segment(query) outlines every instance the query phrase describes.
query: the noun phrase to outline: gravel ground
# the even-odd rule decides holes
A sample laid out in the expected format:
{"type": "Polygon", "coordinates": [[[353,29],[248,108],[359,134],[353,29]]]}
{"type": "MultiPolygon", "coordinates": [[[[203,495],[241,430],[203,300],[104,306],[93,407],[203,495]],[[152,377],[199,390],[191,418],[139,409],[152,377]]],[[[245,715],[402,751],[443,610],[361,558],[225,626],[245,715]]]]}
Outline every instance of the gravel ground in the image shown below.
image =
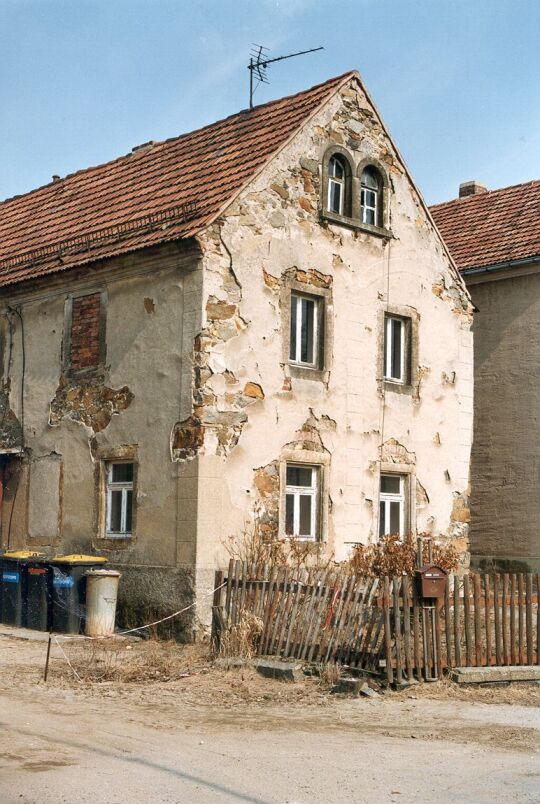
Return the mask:
{"type": "Polygon", "coordinates": [[[251,669],[225,671],[210,664],[201,649],[118,640],[106,648],[70,643],[61,645],[82,681],[78,679],[55,644],[48,684],[42,682],[46,644],[0,637],[0,801],[5,802],[108,802],[270,802],[455,802],[536,802],[540,800],[540,689],[532,684],[498,689],[459,689],[448,683],[417,686],[407,692],[389,693],[372,700],[330,696],[327,685],[313,677],[294,685],[263,679],[251,669]]]}

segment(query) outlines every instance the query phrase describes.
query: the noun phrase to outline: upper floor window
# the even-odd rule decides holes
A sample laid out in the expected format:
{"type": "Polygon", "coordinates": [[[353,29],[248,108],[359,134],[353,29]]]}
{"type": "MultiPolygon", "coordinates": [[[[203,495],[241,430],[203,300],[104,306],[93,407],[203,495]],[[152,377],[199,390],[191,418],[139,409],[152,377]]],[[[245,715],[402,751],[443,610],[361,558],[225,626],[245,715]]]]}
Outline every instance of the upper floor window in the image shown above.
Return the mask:
{"type": "Polygon", "coordinates": [[[372,166],[368,166],[364,168],[361,177],[361,219],[362,223],[375,226],[382,226],[382,181],[381,176],[378,170],[372,166]]]}
{"type": "Polygon", "coordinates": [[[322,324],[322,309],[324,302],[323,298],[301,294],[293,292],[291,296],[289,358],[291,362],[305,367],[316,368],[321,368],[322,324]]]}
{"type": "Polygon", "coordinates": [[[344,215],[344,210],[346,190],[346,170],[343,158],[338,155],[333,155],[330,159],[328,165],[328,194],[327,205],[328,211],[333,212],[340,215],[344,215]]]}
{"type": "Polygon", "coordinates": [[[384,379],[391,382],[403,384],[409,383],[410,347],[410,319],[385,314],[384,327],[384,379]]]}

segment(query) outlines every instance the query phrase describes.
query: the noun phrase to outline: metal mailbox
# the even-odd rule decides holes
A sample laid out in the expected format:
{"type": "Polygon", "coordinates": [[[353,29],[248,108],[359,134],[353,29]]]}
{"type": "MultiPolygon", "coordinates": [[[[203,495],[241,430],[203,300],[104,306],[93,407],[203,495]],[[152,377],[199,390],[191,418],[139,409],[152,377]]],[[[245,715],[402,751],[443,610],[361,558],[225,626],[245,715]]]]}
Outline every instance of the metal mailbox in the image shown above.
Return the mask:
{"type": "Polygon", "coordinates": [[[446,585],[447,574],[445,570],[434,564],[428,564],[420,568],[416,571],[416,575],[418,587],[418,591],[421,597],[426,598],[440,598],[444,597],[446,585]]]}

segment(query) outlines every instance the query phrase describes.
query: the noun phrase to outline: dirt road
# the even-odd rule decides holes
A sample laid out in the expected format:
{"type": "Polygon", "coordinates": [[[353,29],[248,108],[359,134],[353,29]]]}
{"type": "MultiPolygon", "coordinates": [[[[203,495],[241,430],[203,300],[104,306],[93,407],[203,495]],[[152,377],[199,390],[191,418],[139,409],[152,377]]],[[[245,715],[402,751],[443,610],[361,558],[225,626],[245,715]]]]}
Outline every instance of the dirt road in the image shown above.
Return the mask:
{"type": "Polygon", "coordinates": [[[48,685],[39,682],[45,646],[0,637],[0,802],[89,802],[113,804],[128,802],[330,802],[537,802],[540,798],[540,707],[527,705],[538,698],[538,689],[522,689],[513,703],[492,702],[513,699],[506,691],[479,695],[485,702],[475,703],[471,695],[458,697],[448,690],[421,690],[369,700],[331,697],[314,680],[291,686],[258,678],[251,671],[193,670],[189,676],[162,684],[78,683],[57,651],[48,685]]]}

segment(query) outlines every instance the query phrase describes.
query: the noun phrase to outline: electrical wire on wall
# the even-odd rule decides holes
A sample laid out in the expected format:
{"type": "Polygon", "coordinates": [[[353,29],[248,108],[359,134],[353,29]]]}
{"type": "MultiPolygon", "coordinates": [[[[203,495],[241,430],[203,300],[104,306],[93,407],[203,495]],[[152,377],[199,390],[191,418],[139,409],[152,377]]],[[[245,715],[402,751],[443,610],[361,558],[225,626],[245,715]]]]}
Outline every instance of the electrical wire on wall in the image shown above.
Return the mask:
{"type": "MultiPolygon", "coordinates": [[[[21,454],[24,454],[25,442],[24,411],[24,401],[26,362],[24,322],[20,308],[16,308],[8,307],[8,313],[14,313],[18,316],[21,326],[21,359],[22,363],[21,368],[20,401],[21,444],[21,454]]],[[[22,463],[16,475],[16,486],[14,492],[10,513],[7,537],[7,549],[10,549],[12,521],[19,489],[22,471],[22,463]]],[[[10,346],[10,362],[12,358],[12,343],[10,346]]]]}
{"type": "MultiPolygon", "coordinates": [[[[380,439],[378,453],[379,451],[379,467],[381,466],[384,441],[385,415],[386,409],[386,386],[384,373],[385,353],[386,316],[390,311],[390,270],[391,248],[391,240],[389,239],[385,242],[387,247],[386,254],[386,261],[382,261],[383,277],[383,286],[385,290],[386,299],[385,304],[385,317],[383,323],[383,333],[382,378],[381,376],[382,401],[380,419],[380,439]]],[[[377,502],[375,517],[376,527],[375,536],[378,538],[380,526],[380,506],[377,502]]]]}

